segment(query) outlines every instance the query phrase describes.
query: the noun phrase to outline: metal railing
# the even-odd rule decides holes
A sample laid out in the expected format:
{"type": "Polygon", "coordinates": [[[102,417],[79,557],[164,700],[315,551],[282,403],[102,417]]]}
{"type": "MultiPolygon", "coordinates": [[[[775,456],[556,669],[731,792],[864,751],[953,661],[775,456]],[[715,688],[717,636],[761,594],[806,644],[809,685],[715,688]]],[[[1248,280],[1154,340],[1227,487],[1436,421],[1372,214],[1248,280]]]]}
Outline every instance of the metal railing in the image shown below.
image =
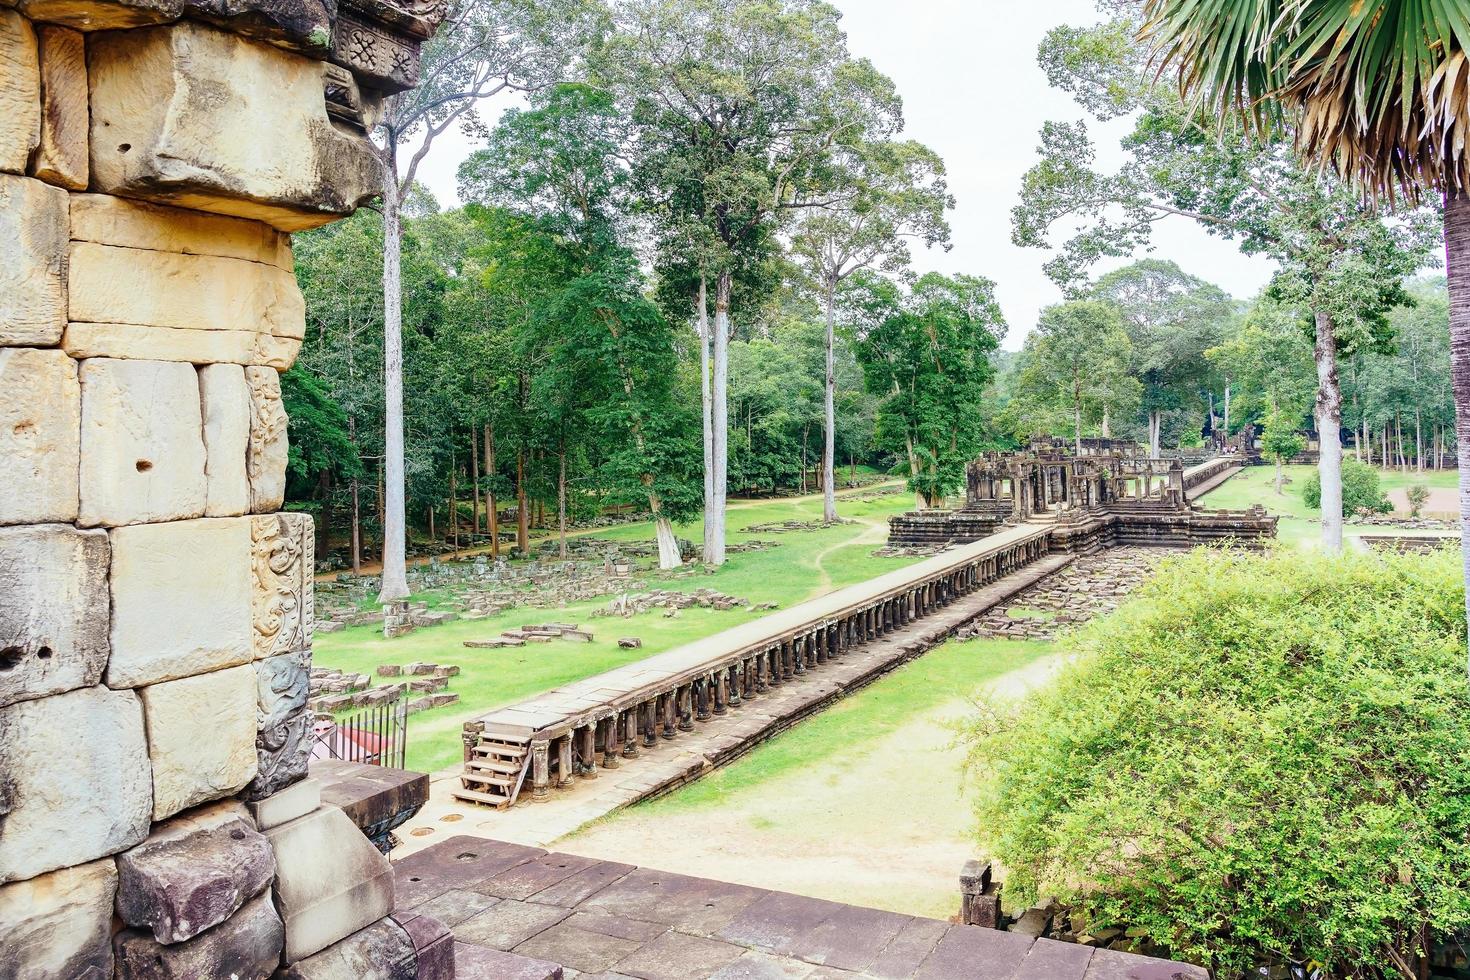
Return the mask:
{"type": "Polygon", "coordinates": [[[313,758],[328,758],[400,768],[405,768],[407,725],[407,701],[401,697],[393,701],[370,707],[351,715],[335,719],[319,718],[314,729],[313,758]]]}

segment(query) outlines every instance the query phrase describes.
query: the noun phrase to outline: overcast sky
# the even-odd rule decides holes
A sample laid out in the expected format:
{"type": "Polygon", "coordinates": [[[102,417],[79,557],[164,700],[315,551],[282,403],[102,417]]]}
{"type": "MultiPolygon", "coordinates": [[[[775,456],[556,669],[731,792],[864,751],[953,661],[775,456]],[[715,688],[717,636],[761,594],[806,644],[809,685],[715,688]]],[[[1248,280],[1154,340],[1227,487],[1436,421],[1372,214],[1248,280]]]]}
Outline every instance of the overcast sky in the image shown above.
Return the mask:
{"type": "MultiPolygon", "coordinates": [[[[1041,270],[1050,253],[1011,245],[1009,212],[1017,200],[1021,177],[1034,161],[1039,132],[1044,121],[1082,119],[1082,110],[1064,93],[1051,89],[1036,62],[1036,48],[1048,29],[1061,24],[1095,23],[1099,17],[1091,0],[833,0],[842,12],[852,54],[867,57],[894,80],[905,104],[906,136],[931,146],[944,158],[957,207],[951,215],[954,247],[948,253],[932,250],[914,255],[917,269],[983,275],[993,280],[1010,330],[1004,347],[1017,349],[1043,306],[1059,301],[1059,292],[1041,270]]],[[[1252,297],[1269,278],[1270,264],[1242,256],[1233,244],[1209,236],[1186,218],[1161,221],[1152,255],[1175,260],[1184,270],[1212,281],[1239,298],[1252,297]]],[[[456,203],[454,173],[471,144],[449,133],[425,161],[423,179],[443,205],[456,203]]],[[[1126,122],[1094,131],[1101,166],[1119,163],[1118,139],[1126,133],[1126,122]]]]}

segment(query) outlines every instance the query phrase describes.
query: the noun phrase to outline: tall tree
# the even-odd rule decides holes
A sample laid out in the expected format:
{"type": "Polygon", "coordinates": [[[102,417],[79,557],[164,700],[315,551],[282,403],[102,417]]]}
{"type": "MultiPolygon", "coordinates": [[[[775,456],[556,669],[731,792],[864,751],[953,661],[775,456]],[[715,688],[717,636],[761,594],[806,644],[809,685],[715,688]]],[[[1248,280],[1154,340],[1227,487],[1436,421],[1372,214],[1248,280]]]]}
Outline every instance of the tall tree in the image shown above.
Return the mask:
{"type": "Polygon", "coordinates": [[[1108,403],[1121,399],[1136,401],[1139,382],[1131,376],[1132,346],[1116,304],[1093,300],[1077,300],[1044,309],[1035,331],[1029,336],[1023,350],[1017,384],[1018,394],[1025,400],[1038,405],[1063,408],[1071,426],[1076,451],[1081,454],[1084,423],[1103,419],[1108,403]]]}

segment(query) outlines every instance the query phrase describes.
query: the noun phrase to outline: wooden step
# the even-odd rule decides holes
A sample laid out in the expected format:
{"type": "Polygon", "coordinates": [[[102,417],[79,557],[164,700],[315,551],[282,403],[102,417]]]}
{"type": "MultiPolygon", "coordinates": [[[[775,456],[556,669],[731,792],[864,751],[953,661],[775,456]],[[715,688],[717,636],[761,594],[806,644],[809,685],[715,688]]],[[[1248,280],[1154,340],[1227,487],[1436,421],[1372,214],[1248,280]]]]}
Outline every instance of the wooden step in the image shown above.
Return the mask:
{"type": "Polygon", "coordinates": [[[459,788],[451,791],[454,798],[493,806],[498,809],[504,809],[510,805],[510,797],[477,791],[464,788],[459,788]]]}
{"type": "Polygon", "coordinates": [[[490,785],[509,787],[513,787],[517,779],[501,776],[487,775],[471,772],[461,772],[462,781],[467,780],[490,785]]]}
{"type": "Polygon", "coordinates": [[[471,760],[465,764],[466,769],[502,773],[514,776],[519,774],[522,768],[521,763],[504,761],[471,760]]]}

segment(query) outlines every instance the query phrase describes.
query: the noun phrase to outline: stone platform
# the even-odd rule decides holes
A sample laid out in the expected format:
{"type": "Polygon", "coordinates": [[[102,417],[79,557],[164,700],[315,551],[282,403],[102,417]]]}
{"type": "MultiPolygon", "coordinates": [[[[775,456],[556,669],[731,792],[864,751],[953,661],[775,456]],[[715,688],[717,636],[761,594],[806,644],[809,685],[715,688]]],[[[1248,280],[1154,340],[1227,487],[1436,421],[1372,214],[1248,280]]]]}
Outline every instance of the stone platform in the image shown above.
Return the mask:
{"type": "Polygon", "coordinates": [[[453,932],[459,976],[533,980],[842,980],[1207,980],[1208,972],[1196,966],[867,908],[470,837],[454,837],[395,863],[398,918],[415,913],[445,922],[453,932]]]}

